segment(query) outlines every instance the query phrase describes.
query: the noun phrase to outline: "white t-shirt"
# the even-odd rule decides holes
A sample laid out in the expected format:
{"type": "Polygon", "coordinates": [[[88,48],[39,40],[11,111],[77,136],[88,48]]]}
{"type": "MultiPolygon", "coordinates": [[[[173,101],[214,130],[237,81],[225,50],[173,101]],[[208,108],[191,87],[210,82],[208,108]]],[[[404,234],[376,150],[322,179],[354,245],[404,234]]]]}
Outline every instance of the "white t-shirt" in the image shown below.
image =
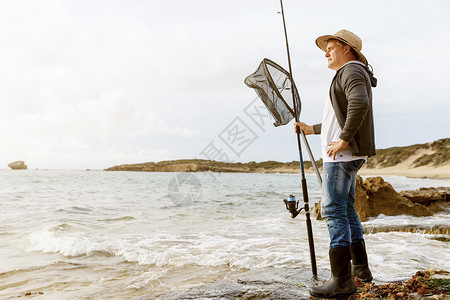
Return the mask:
{"type": "MultiPolygon", "coordinates": [[[[332,106],[331,99],[328,98],[325,102],[323,113],[321,132],[321,136],[322,156],[323,162],[342,162],[355,160],[362,159],[367,160],[367,156],[353,156],[351,149],[349,148],[339,152],[337,154],[334,161],[332,156],[330,157],[328,156],[327,151],[331,142],[335,142],[339,141],[342,130],[337,120],[336,115],[332,106]]],[[[357,61],[351,61],[354,63],[357,61]]]]}

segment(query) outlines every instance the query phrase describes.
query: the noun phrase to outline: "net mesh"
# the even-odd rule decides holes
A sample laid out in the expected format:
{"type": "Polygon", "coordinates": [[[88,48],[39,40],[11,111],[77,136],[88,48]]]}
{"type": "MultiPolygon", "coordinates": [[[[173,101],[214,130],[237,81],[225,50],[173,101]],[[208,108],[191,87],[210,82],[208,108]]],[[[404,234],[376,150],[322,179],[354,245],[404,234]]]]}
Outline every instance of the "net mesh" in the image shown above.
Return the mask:
{"type": "Polygon", "coordinates": [[[291,82],[289,77],[289,73],[276,63],[266,58],[260,63],[260,64],[257,70],[252,74],[246,77],[244,82],[248,87],[253,88],[259,97],[265,105],[275,120],[274,126],[278,126],[288,124],[293,119],[295,115],[294,111],[296,111],[298,120],[300,115],[301,107],[300,98],[295,83],[292,86],[294,90],[292,94],[291,86],[291,82]],[[293,104],[293,94],[294,94],[296,110],[287,103],[293,104]]]}

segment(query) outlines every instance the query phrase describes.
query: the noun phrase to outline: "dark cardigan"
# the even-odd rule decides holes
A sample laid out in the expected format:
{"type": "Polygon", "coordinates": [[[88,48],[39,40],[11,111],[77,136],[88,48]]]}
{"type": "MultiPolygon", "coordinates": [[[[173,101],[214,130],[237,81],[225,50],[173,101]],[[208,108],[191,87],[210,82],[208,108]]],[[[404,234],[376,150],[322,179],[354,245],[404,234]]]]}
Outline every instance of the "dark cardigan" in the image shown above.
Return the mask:
{"type": "MultiPolygon", "coordinates": [[[[371,88],[376,86],[377,80],[373,77],[373,73],[366,67],[358,63],[348,63],[337,71],[332,81],[329,94],[337,120],[342,130],[340,137],[343,140],[349,142],[354,156],[370,156],[375,155],[375,145],[373,115],[372,100],[372,92],[371,88]]],[[[313,125],[315,134],[321,134],[321,124],[313,125]]]]}

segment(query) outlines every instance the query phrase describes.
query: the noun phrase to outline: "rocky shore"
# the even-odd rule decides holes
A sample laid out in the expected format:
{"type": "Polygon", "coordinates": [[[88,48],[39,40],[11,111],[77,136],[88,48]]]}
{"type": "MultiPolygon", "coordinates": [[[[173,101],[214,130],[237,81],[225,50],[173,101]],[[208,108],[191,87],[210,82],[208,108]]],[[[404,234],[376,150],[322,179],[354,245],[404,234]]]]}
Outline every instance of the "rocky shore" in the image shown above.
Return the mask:
{"type": "Polygon", "coordinates": [[[411,191],[402,191],[398,192],[387,182],[381,177],[370,177],[363,180],[359,175],[357,181],[355,208],[362,222],[367,221],[369,217],[375,217],[381,214],[389,216],[393,216],[403,214],[419,217],[431,216],[436,213],[450,211],[450,188],[446,187],[430,188],[422,189],[411,191]]]}
{"type": "Polygon", "coordinates": [[[357,293],[348,298],[349,300],[358,299],[439,299],[450,299],[450,272],[443,270],[439,270],[429,269],[431,270],[420,271],[415,274],[412,278],[406,281],[378,285],[375,283],[363,283],[357,278],[355,278],[355,282],[358,288],[357,293]]]}
{"type": "MultiPolygon", "coordinates": [[[[362,222],[368,221],[372,217],[377,217],[381,215],[388,216],[392,216],[405,215],[417,217],[429,217],[437,214],[450,212],[450,188],[446,187],[428,188],[423,188],[411,191],[402,191],[398,192],[387,182],[381,177],[370,177],[363,180],[359,175],[357,181],[355,208],[362,222]]],[[[421,233],[450,235],[450,224],[428,224],[423,222],[416,224],[404,224],[393,226],[388,225],[380,226],[379,224],[373,225],[368,222],[363,225],[366,233],[387,232],[397,231],[404,232],[414,232],[421,233]]],[[[314,213],[318,219],[321,219],[320,210],[320,205],[318,202],[314,209],[314,213]]]]}
{"type": "MultiPolygon", "coordinates": [[[[275,269],[268,272],[261,272],[257,273],[250,271],[248,276],[230,280],[226,280],[216,281],[202,285],[197,286],[185,291],[175,291],[154,295],[159,299],[170,300],[193,299],[319,299],[310,296],[308,291],[310,286],[321,284],[319,280],[313,280],[307,270],[303,269],[275,269]]],[[[416,300],[429,299],[437,300],[450,298],[450,272],[443,270],[437,270],[431,269],[429,270],[419,271],[408,280],[388,283],[384,282],[379,282],[363,283],[355,277],[355,282],[357,286],[357,292],[350,296],[338,298],[343,300],[366,299],[412,299],[416,300]]],[[[319,274],[322,278],[325,273],[319,274]]]]}
{"type": "MultiPolygon", "coordinates": [[[[410,177],[450,179],[450,139],[446,138],[432,143],[377,150],[377,155],[368,159],[368,163],[359,171],[360,175],[375,176],[366,178],[358,177],[357,184],[355,208],[362,221],[366,233],[389,232],[396,231],[436,235],[433,239],[449,243],[450,225],[442,222],[435,222],[433,216],[438,215],[438,219],[450,213],[450,187],[424,188],[411,191],[397,191],[379,175],[397,175],[410,177]],[[391,216],[404,218],[404,221],[390,223],[385,220],[391,216]],[[376,221],[386,215],[381,223],[376,221]]],[[[249,270],[249,275],[212,282],[186,290],[159,294],[160,299],[195,299],[199,298],[242,299],[310,299],[308,289],[311,285],[320,284],[309,277],[306,269],[276,269],[263,273],[255,273],[249,270]]],[[[450,299],[450,274],[447,270],[432,270],[418,271],[407,280],[395,282],[374,282],[366,284],[356,281],[358,288],[357,294],[341,299],[450,299]]],[[[232,163],[202,160],[178,160],[114,166],[106,171],[168,172],[207,172],[300,173],[299,162],[295,161],[285,163],[273,161],[240,163],[232,163]]],[[[313,173],[313,168],[311,162],[305,162],[305,171],[313,173]]],[[[315,205],[313,212],[320,220],[320,205],[315,205]]],[[[330,275],[323,271],[318,278],[325,278],[330,275]]],[[[321,168],[323,163],[318,160],[317,165],[321,168]]]]}

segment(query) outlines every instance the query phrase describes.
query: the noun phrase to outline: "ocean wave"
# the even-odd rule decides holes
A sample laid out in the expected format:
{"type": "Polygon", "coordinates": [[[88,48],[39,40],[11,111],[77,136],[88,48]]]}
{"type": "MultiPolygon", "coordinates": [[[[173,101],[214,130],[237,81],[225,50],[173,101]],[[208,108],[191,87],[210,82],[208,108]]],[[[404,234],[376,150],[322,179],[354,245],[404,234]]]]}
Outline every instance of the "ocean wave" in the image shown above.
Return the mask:
{"type": "Polygon", "coordinates": [[[65,256],[73,256],[90,255],[94,253],[101,253],[112,254],[114,249],[109,249],[108,245],[92,242],[89,238],[81,236],[58,236],[54,230],[56,226],[52,226],[42,230],[31,233],[29,239],[31,245],[26,251],[40,251],[44,253],[60,253],[65,256]]]}
{"type": "Polygon", "coordinates": [[[450,222],[450,213],[440,213],[432,216],[418,217],[407,215],[388,216],[381,214],[379,216],[368,218],[370,219],[362,224],[364,225],[374,227],[399,226],[419,225],[424,226],[435,226],[444,225],[448,226],[450,222]]]}
{"type": "Polygon", "coordinates": [[[86,266],[82,264],[78,263],[63,261],[57,261],[52,263],[29,267],[27,268],[19,268],[3,272],[0,272],[0,277],[7,278],[14,275],[22,275],[29,272],[33,272],[44,269],[48,268],[51,266],[62,269],[66,268],[67,269],[81,268],[85,268],[86,266]]]}
{"type": "Polygon", "coordinates": [[[69,230],[73,228],[74,227],[66,223],[63,223],[52,227],[51,228],[52,231],[64,231],[69,230]]]}
{"type": "Polygon", "coordinates": [[[92,212],[92,209],[86,207],[72,206],[71,207],[58,209],[57,212],[71,213],[78,214],[87,214],[92,212]]]}
{"type": "Polygon", "coordinates": [[[76,234],[58,231],[52,226],[32,233],[29,237],[30,245],[27,251],[37,251],[45,253],[59,253],[64,256],[70,257],[95,255],[112,256],[121,256],[124,260],[142,265],[171,266],[179,267],[188,265],[209,266],[219,266],[224,265],[241,268],[285,267],[293,264],[297,265],[307,263],[307,259],[303,262],[303,258],[307,257],[307,249],[298,249],[298,245],[290,240],[277,237],[269,237],[259,236],[251,238],[244,234],[237,236],[214,235],[186,236],[157,236],[142,239],[112,238],[87,237],[80,233],[76,234]]]}
{"type": "Polygon", "coordinates": [[[102,219],[98,221],[104,222],[108,222],[123,221],[135,220],[137,218],[130,216],[126,216],[122,217],[114,218],[102,219]]]}

